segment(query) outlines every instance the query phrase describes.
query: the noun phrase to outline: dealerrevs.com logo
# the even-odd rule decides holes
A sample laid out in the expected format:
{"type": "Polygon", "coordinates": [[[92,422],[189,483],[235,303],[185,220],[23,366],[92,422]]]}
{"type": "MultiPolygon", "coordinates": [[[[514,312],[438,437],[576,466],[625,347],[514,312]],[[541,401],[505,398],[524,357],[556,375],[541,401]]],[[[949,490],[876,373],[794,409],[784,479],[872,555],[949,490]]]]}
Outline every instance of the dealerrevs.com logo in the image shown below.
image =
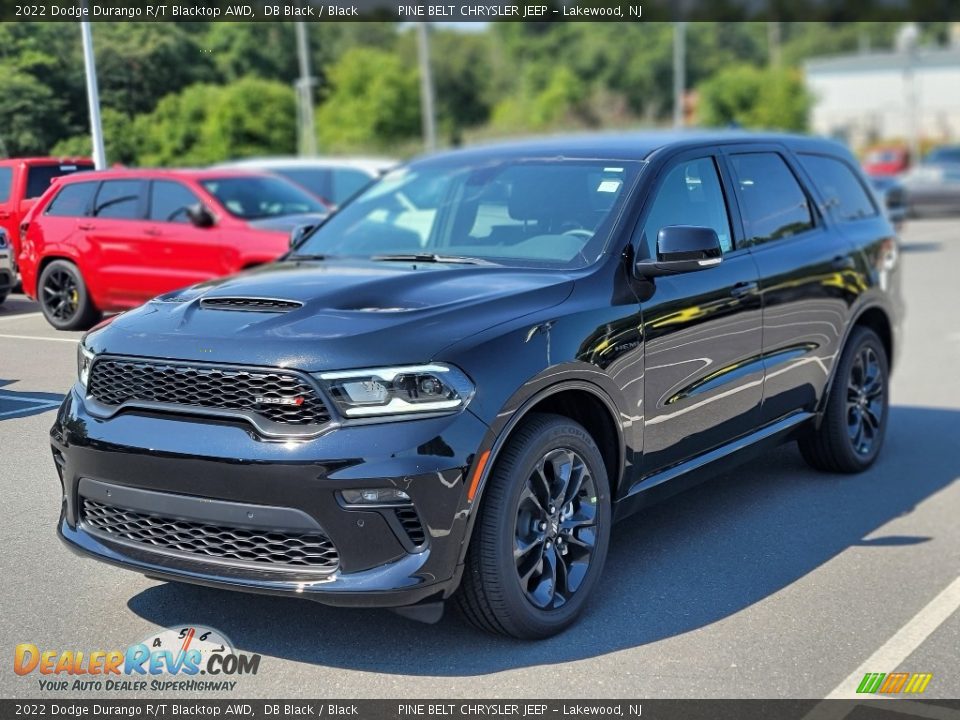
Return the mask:
{"type": "Polygon", "coordinates": [[[237,677],[257,674],[261,658],[259,654],[237,652],[224,634],[210,627],[185,625],[166,629],[152,634],[123,650],[74,650],[42,649],[32,642],[16,645],[14,656],[14,672],[21,676],[37,676],[40,691],[142,691],[149,690],[169,692],[198,691],[233,691],[238,683],[237,677]]]}

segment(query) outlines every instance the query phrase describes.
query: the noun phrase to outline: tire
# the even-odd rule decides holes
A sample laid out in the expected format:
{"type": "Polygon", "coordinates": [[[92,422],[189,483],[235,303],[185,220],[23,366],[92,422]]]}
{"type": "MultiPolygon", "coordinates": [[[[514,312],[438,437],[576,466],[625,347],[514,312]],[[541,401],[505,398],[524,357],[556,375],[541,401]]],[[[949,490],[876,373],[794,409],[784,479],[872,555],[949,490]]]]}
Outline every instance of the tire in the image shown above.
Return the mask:
{"type": "Polygon", "coordinates": [[[542,639],[563,631],[575,621],[599,579],[608,548],[611,521],[610,482],[597,444],[582,426],[565,417],[551,414],[532,414],[521,423],[505,445],[488,480],[467,557],[462,584],[456,596],[459,608],[468,621],[484,630],[523,639],[542,639]],[[548,493],[562,502],[546,503],[548,493]],[[515,548],[522,551],[520,560],[514,559],[515,548]]]}
{"type": "Polygon", "coordinates": [[[0,292],[0,306],[4,303],[8,296],[8,292],[4,291],[6,292],[0,292]]]}
{"type": "Polygon", "coordinates": [[[800,450],[807,463],[817,470],[838,473],[856,473],[865,470],[876,460],[884,440],[888,417],[889,393],[889,363],[884,345],[876,333],[866,327],[856,327],[848,340],[834,379],[820,425],[798,441],[800,450]]]}
{"type": "Polygon", "coordinates": [[[37,288],[37,294],[45,319],[57,330],[86,330],[96,324],[102,316],[90,297],[81,274],[73,263],[65,260],[55,260],[46,266],[41,274],[37,288]]]}

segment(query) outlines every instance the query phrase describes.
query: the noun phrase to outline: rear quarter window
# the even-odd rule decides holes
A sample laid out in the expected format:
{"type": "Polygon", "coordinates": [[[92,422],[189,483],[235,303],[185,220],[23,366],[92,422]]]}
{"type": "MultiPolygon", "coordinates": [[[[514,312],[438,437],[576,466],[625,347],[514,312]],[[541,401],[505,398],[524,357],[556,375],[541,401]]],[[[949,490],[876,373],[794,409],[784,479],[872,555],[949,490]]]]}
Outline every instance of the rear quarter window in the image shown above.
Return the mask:
{"type": "Polygon", "coordinates": [[[841,221],[852,221],[876,216],[878,212],[864,186],[853,170],[846,163],[839,159],[821,155],[799,154],[800,162],[822,193],[826,206],[841,221]]]}
{"type": "Polygon", "coordinates": [[[50,203],[44,214],[59,217],[82,217],[88,214],[97,184],[93,182],[84,182],[65,185],[56,195],[50,203]]]}
{"type": "Polygon", "coordinates": [[[56,178],[77,172],[93,170],[93,165],[78,163],[76,164],[48,165],[38,165],[29,167],[27,173],[27,179],[25,195],[25,200],[39,197],[48,189],[52,180],[56,178]]]}

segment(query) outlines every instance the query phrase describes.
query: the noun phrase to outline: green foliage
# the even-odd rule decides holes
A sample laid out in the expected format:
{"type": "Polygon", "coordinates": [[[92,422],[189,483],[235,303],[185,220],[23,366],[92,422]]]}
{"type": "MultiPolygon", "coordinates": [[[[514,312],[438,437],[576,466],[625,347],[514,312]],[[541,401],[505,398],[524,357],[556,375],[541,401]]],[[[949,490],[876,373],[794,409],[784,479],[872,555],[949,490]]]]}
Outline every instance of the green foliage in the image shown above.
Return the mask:
{"type": "MultiPolygon", "coordinates": [[[[132,121],[130,117],[110,107],[103,107],[101,113],[101,123],[103,130],[106,155],[110,164],[130,165],[137,163],[139,148],[132,130],[132,121]]],[[[90,134],[88,130],[83,133],[60,141],[53,148],[51,153],[56,156],[92,156],[92,143],[90,134]]]]}
{"type": "Polygon", "coordinates": [[[717,126],[736,125],[748,128],[805,131],[812,100],[804,85],[801,75],[795,70],[762,69],[748,65],[736,65],[722,70],[699,86],[699,113],[701,122],[706,125],[717,126]]]}
{"type": "Polygon", "coordinates": [[[62,123],[42,120],[47,117],[57,118],[63,110],[63,100],[55,96],[51,89],[29,74],[5,65],[0,65],[0,75],[3,79],[3,100],[0,104],[0,151],[11,156],[24,155],[45,155],[62,130],[62,123]]]}
{"type": "Polygon", "coordinates": [[[260,154],[289,154],[295,151],[296,133],[294,94],[292,89],[282,84],[256,78],[244,78],[225,86],[199,84],[188,87],[181,93],[164,97],[153,113],[137,117],[132,127],[139,149],[139,157],[142,164],[181,166],[207,164],[228,159],[260,154]]]}
{"type": "Polygon", "coordinates": [[[323,150],[361,150],[407,139],[416,136],[420,131],[420,109],[418,76],[415,70],[405,64],[395,55],[373,48],[356,48],[346,51],[335,64],[328,68],[329,93],[316,114],[317,129],[320,146],[323,150]]]}

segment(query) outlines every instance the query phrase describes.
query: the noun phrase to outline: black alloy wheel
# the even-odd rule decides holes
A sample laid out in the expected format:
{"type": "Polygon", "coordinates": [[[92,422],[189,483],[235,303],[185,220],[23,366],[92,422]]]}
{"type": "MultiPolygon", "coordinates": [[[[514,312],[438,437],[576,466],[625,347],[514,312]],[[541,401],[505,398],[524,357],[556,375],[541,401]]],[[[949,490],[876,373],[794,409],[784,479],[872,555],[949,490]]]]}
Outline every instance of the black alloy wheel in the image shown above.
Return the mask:
{"type": "Polygon", "coordinates": [[[568,417],[533,412],[513,431],[496,459],[479,501],[480,506],[467,556],[462,583],[457,595],[458,606],[467,620],[483,630],[525,639],[538,639],[557,634],[571,625],[582,611],[601,574],[608,547],[611,519],[611,501],[607,471],[600,451],[588,430],[568,417]]]}
{"type": "Polygon", "coordinates": [[[530,474],[521,493],[517,511],[514,554],[519,580],[528,600],[537,608],[552,609],[563,606],[583,584],[596,547],[597,499],[596,484],[583,458],[570,448],[559,448],[545,453],[530,474]]]}
{"type": "Polygon", "coordinates": [[[45,267],[38,282],[38,298],[43,313],[49,323],[54,327],[61,330],[79,330],[88,329],[100,319],[101,315],[90,299],[83,279],[76,266],[66,260],[55,260],[45,267]]]}
{"type": "Polygon", "coordinates": [[[864,470],[876,460],[884,440],[888,415],[889,391],[889,363],[885,347],[875,331],[865,327],[855,327],[851,334],[836,369],[833,381],[819,425],[800,438],[799,445],[803,457],[814,468],[829,472],[855,473],[864,470]]]}

